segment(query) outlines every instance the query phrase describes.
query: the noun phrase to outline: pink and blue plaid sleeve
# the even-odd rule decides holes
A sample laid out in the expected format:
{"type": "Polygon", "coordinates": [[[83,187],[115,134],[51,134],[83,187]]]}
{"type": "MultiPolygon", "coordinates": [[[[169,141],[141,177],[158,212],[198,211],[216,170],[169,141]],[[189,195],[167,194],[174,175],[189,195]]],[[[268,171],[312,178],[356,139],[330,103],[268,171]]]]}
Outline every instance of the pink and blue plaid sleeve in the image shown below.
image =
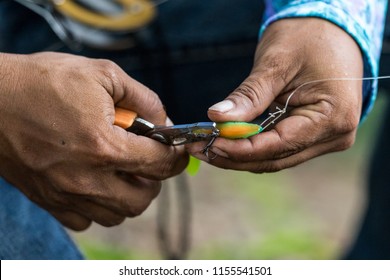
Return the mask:
{"type": "MultiPolygon", "coordinates": [[[[301,17],[319,17],[330,21],[339,26],[355,39],[362,52],[364,60],[364,77],[374,77],[378,76],[379,59],[381,50],[387,4],[387,0],[356,0],[352,1],[338,0],[325,0],[321,1],[299,0],[266,0],[267,5],[265,17],[265,20],[260,31],[260,36],[267,26],[273,22],[284,18],[301,17]]],[[[365,81],[363,84],[363,108],[362,117],[364,118],[371,109],[375,100],[377,91],[377,80],[372,81],[365,81]]]]}

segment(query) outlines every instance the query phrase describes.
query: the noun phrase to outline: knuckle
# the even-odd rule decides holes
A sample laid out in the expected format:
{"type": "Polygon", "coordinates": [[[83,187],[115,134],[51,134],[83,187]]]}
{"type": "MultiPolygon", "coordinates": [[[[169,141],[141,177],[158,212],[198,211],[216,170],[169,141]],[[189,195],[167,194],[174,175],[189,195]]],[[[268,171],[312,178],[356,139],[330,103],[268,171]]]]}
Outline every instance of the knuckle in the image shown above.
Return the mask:
{"type": "Polygon", "coordinates": [[[181,161],[171,152],[173,151],[168,151],[163,154],[159,160],[159,169],[158,167],[159,172],[157,174],[157,178],[155,179],[162,180],[163,180],[171,177],[178,174],[182,169],[177,167],[180,163],[181,161]]]}
{"type": "Polygon", "coordinates": [[[138,198],[136,200],[128,201],[130,200],[123,201],[124,205],[125,205],[124,210],[127,217],[136,217],[140,215],[148,208],[152,201],[156,198],[159,193],[161,189],[161,184],[158,182],[156,182],[156,186],[148,186],[147,188],[143,188],[141,193],[138,194],[138,198]]]}
{"type": "Polygon", "coordinates": [[[281,134],[280,139],[282,144],[280,148],[276,151],[273,152],[272,160],[277,160],[289,157],[299,153],[303,151],[309,146],[316,141],[315,140],[314,138],[308,136],[304,138],[289,137],[288,139],[281,134]]]}
{"type": "Polygon", "coordinates": [[[50,193],[45,194],[45,199],[47,204],[52,206],[55,207],[61,207],[69,205],[69,202],[67,198],[66,194],[59,192],[54,191],[50,191],[50,193]]]}
{"type": "Polygon", "coordinates": [[[289,157],[295,155],[305,149],[297,145],[293,145],[295,146],[290,145],[290,147],[293,147],[281,152],[275,153],[274,153],[272,158],[275,160],[277,160],[289,157]]]}
{"type": "Polygon", "coordinates": [[[311,139],[307,139],[307,142],[309,143],[304,143],[303,140],[301,141],[285,140],[286,146],[285,150],[278,153],[278,155],[275,155],[275,159],[280,159],[292,156],[303,151],[313,142],[311,139]]]}
{"type": "Polygon", "coordinates": [[[78,215],[70,212],[66,212],[50,211],[53,216],[61,223],[66,227],[76,231],[82,231],[87,229],[92,224],[92,220],[78,215]]]}
{"type": "Polygon", "coordinates": [[[144,90],[143,94],[145,97],[145,101],[144,112],[148,117],[146,118],[152,122],[153,122],[158,125],[165,125],[167,115],[164,107],[157,93],[156,93],[148,87],[144,87],[144,90]]]}
{"type": "Polygon", "coordinates": [[[287,81],[287,77],[289,72],[286,68],[291,64],[287,63],[286,62],[286,57],[291,57],[291,53],[290,52],[285,50],[286,49],[279,48],[278,53],[278,55],[274,55],[274,53],[273,53],[269,55],[265,55],[263,58],[262,64],[263,68],[262,68],[265,76],[270,77],[274,79],[279,79],[281,78],[287,81]]]}
{"type": "Polygon", "coordinates": [[[342,122],[340,122],[339,129],[338,129],[340,133],[350,133],[356,130],[359,124],[359,122],[360,120],[358,115],[353,112],[349,111],[344,117],[342,122]]]}
{"type": "Polygon", "coordinates": [[[95,183],[89,178],[81,176],[76,176],[71,180],[71,184],[68,185],[66,191],[69,194],[73,195],[91,197],[97,195],[95,183]]]}
{"type": "Polygon", "coordinates": [[[284,169],[284,167],[281,163],[281,161],[275,161],[273,162],[268,164],[266,167],[265,171],[268,173],[274,173],[280,171],[284,169]]]}
{"type": "Polygon", "coordinates": [[[73,207],[78,206],[76,205],[83,202],[82,197],[97,197],[101,195],[102,189],[100,179],[99,181],[97,172],[92,174],[84,172],[71,175],[67,172],[63,173],[59,170],[53,179],[52,186],[55,191],[54,195],[58,199],[52,199],[52,202],[73,207]]]}
{"type": "Polygon", "coordinates": [[[245,106],[249,108],[253,107],[257,107],[263,103],[263,93],[267,91],[264,87],[265,83],[261,83],[258,79],[252,76],[251,76],[242,83],[229,97],[234,98],[239,97],[241,103],[245,102],[245,106]]]}
{"type": "Polygon", "coordinates": [[[295,164],[290,164],[287,160],[283,159],[279,159],[281,160],[277,160],[270,163],[269,164],[266,171],[268,173],[273,173],[281,171],[285,169],[293,166],[295,164]]]}
{"type": "Polygon", "coordinates": [[[161,184],[159,181],[156,185],[156,186],[150,188],[150,201],[151,201],[156,198],[159,194],[161,190],[161,184]]]}
{"type": "Polygon", "coordinates": [[[335,151],[342,151],[346,150],[350,148],[354,145],[355,141],[355,134],[351,133],[341,139],[339,146],[338,144],[335,151]]]}
{"type": "Polygon", "coordinates": [[[91,137],[90,144],[91,149],[93,149],[93,154],[95,155],[95,159],[98,165],[103,166],[109,166],[113,164],[114,160],[115,154],[117,151],[114,149],[115,145],[111,145],[109,140],[105,135],[104,133],[93,133],[91,137]]]}
{"type": "Polygon", "coordinates": [[[254,169],[250,171],[253,173],[259,174],[264,173],[274,173],[282,170],[285,168],[284,165],[281,164],[280,161],[266,161],[268,162],[263,162],[258,164],[258,166],[254,169]]]}
{"type": "Polygon", "coordinates": [[[323,101],[322,101],[318,103],[321,109],[320,109],[318,113],[312,114],[311,114],[309,118],[310,118],[314,125],[314,128],[319,128],[325,126],[330,123],[332,123],[332,119],[334,118],[334,107],[331,103],[323,101]]]}
{"type": "Polygon", "coordinates": [[[101,59],[97,60],[100,67],[103,71],[104,74],[105,72],[107,76],[115,75],[117,72],[119,68],[119,67],[117,64],[110,60],[106,59],[101,59]]]}
{"type": "Polygon", "coordinates": [[[119,225],[123,223],[126,217],[122,216],[114,218],[113,218],[101,221],[98,223],[105,227],[111,227],[119,225]]]}
{"type": "Polygon", "coordinates": [[[142,201],[138,201],[137,204],[130,205],[126,211],[126,216],[133,218],[139,216],[146,210],[149,205],[151,201],[143,200],[142,201]]]}
{"type": "MultiPolygon", "coordinates": [[[[291,81],[291,77],[300,69],[301,61],[296,51],[286,50],[285,46],[277,46],[277,45],[272,48],[277,51],[271,53],[265,54],[262,57],[261,63],[257,64],[261,66],[261,75],[264,79],[272,81],[276,81],[284,85],[288,85],[291,81]],[[285,62],[288,61],[288,63],[285,62]]],[[[277,93],[273,88],[270,88],[271,92],[277,93]]],[[[268,86],[273,87],[272,83],[268,86]]]]}
{"type": "MultiPolygon", "coordinates": [[[[97,62],[101,73],[103,77],[103,79],[99,79],[103,84],[104,88],[110,89],[114,88],[120,84],[120,75],[121,69],[118,65],[113,62],[109,60],[103,59],[99,59],[98,62],[97,62]]],[[[111,90],[108,91],[111,92],[111,90]]]]}
{"type": "Polygon", "coordinates": [[[92,220],[88,220],[88,221],[81,222],[77,222],[68,224],[65,225],[75,231],[83,231],[87,229],[91,226],[92,222],[92,220]]]}
{"type": "Polygon", "coordinates": [[[353,110],[346,103],[345,106],[341,106],[341,108],[346,108],[340,111],[336,109],[338,107],[330,102],[323,102],[321,105],[323,112],[323,118],[318,120],[317,122],[320,126],[320,120],[324,123],[327,121],[331,127],[332,134],[345,134],[350,133],[357,130],[360,120],[360,110],[353,110]]]}

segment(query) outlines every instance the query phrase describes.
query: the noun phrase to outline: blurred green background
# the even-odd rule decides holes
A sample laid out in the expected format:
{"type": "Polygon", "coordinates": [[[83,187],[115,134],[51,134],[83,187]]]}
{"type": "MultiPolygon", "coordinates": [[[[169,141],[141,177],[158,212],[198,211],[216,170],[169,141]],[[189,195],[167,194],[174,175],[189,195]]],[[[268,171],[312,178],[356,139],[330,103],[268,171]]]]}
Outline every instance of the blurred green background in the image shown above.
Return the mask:
{"type": "MultiPolygon", "coordinates": [[[[384,94],[380,94],[374,110],[360,127],[355,145],[349,150],[320,157],[294,168],[271,174],[255,174],[217,169],[202,162],[199,173],[194,177],[189,178],[191,196],[192,210],[189,259],[340,259],[355,237],[365,205],[365,193],[368,162],[374,143],[376,134],[382,121],[383,108],[387,99],[384,94]]],[[[106,228],[96,225],[81,233],[71,233],[88,259],[160,259],[164,258],[159,249],[157,233],[157,200],[139,217],[126,220],[122,225],[111,228],[106,228]]],[[[172,183],[163,187],[168,190],[175,187],[172,183]]],[[[176,224],[172,223],[171,228],[176,229],[176,224]]]]}

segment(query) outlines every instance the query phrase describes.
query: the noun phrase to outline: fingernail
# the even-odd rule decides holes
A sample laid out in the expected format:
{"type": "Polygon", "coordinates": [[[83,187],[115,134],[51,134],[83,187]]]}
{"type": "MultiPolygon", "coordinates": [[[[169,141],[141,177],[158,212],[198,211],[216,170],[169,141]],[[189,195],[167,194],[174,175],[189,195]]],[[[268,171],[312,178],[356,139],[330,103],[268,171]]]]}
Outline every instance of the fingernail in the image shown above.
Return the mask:
{"type": "Polygon", "coordinates": [[[209,162],[209,158],[204,154],[201,152],[196,153],[190,154],[194,157],[200,160],[205,162],[209,162]]]}
{"type": "Polygon", "coordinates": [[[211,147],[210,149],[212,153],[216,154],[218,156],[225,158],[229,158],[228,154],[225,152],[216,147],[211,147]]]}
{"type": "Polygon", "coordinates": [[[234,104],[235,105],[232,101],[228,100],[225,100],[218,103],[217,103],[209,108],[209,110],[216,111],[223,113],[227,112],[234,108],[234,104]]]}
{"type": "Polygon", "coordinates": [[[173,124],[173,123],[169,117],[167,117],[166,120],[166,126],[172,126],[173,124]]]}

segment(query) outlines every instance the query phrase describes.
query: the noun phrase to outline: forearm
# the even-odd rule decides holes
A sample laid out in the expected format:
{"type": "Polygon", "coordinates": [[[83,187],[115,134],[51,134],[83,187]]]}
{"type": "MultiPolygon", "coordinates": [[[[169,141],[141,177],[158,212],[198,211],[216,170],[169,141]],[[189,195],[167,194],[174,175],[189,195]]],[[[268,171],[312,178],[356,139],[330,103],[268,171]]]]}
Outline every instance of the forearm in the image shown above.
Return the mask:
{"type": "MultiPolygon", "coordinates": [[[[385,16],[387,5],[387,1],[383,0],[355,1],[327,0],[320,1],[300,0],[296,1],[286,0],[272,1],[274,0],[266,0],[267,4],[267,8],[264,23],[261,30],[261,35],[266,27],[273,22],[284,18],[299,17],[318,17],[332,22],[340,27],[352,37],[361,49],[364,61],[364,77],[376,77],[378,74],[378,63],[381,50],[385,16]]],[[[363,109],[362,118],[368,113],[372,106],[377,92],[377,81],[365,81],[363,85],[363,109]]]]}
{"type": "Polygon", "coordinates": [[[6,95],[8,95],[10,84],[12,80],[13,73],[11,65],[12,65],[12,56],[11,58],[9,54],[0,53],[0,112],[3,112],[4,106],[6,105],[5,102],[6,95]]]}
{"type": "Polygon", "coordinates": [[[17,59],[18,61],[17,55],[10,54],[0,53],[0,131],[3,131],[6,121],[7,109],[12,101],[12,92],[15,88],[17,83],[17,74],[14,72],[17,72],[19,68],[17,65],[17,59]]]}

